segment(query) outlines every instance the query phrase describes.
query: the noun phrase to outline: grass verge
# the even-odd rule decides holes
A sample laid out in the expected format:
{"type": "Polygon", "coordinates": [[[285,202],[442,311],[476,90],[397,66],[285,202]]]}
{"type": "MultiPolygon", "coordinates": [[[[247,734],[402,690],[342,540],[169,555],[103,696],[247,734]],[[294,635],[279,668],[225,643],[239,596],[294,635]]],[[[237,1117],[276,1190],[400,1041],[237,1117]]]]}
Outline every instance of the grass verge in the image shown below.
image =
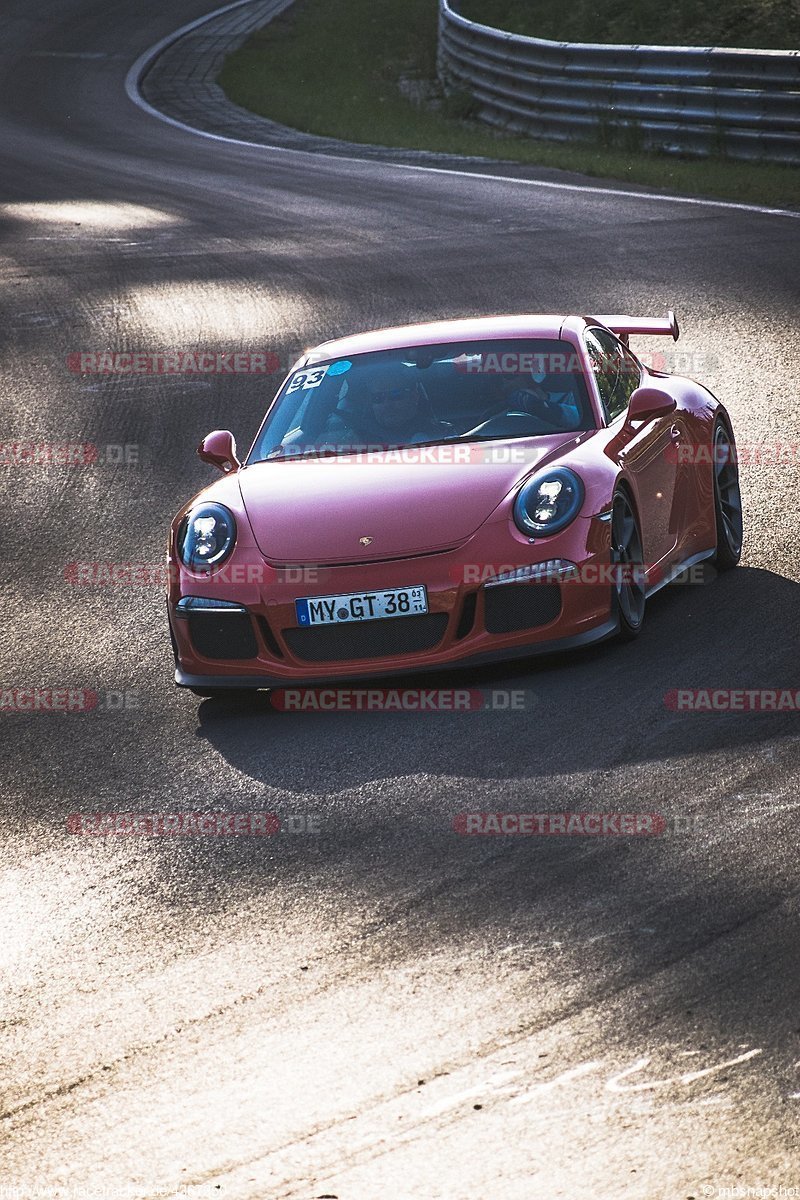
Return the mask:
{"type": "Polygon", "coordinates": [[[299,0],[285,13],[256,34],[227,59],[218,81],[231,100],[243,107],[299,130],[355,142],[477,156],[567,170],[683,194],[701,195],[780,206],[800,204],[800,168],[741,163],[722,158],[691,160],[646,153],[631,147],[584,143],[562,144],[496,132],[470,118],[470,99],[463,96],[441,97],[435,79],[437,0],[299,0]]]}
{"type": "Polygon", "coordinates": [[[800,44],[800,8],[794,0],[702,0],[679,0],[667,6],[660,0],[605,0],[600,9],[596,0],[572,0],[568,6],[554,5],[552,0],[461,0],[459,10],[469,19],[508,31],[546,39],[581,42],[782,49],[797,49],[800,44]]]}

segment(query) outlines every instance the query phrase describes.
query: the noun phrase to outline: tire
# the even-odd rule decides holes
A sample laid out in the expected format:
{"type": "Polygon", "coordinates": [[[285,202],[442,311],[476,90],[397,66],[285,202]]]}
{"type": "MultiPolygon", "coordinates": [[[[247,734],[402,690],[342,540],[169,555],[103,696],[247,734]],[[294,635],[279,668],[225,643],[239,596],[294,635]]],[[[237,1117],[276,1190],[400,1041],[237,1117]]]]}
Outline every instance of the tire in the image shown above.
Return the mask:
{"type": "Polygon", "coordinates": [[[729,426],[720,416],[716,418],[712,434],[713,462],[714,513],[717,536],[717,547],[712,562],[718,571],[730,570],[740,562],[742,548],[743,530],[742,505],[735,442],[729,426]]]}
{"type": "Polygon", "coordinates": [[[619,626],[617,636],[623,642],[631,641],[638,637],[643,627],[646,607],[643,552],[641,535],[638,521],[628,494],[623,488],[616,488],[612,502],[611,541],[611,563],[624,568],[612,584],[612,606],[617,616],[619,626]]]}

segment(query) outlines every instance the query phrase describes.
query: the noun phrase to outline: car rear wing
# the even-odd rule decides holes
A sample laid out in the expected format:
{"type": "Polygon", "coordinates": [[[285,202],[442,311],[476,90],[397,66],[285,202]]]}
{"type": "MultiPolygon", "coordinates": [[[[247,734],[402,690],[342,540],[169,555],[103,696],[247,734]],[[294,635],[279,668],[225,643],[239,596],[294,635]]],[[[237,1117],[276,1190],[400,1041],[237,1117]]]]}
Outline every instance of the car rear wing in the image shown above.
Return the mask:
{"type": "Polygon", "coordinates": [[[597,315],[594,319],[604,325],[619,337],[627,345],[630,334],[671,335],[674,341],[678,341],[679,329],[677,318],[673,310],[668,310],[667,316],[663,318],[636,317],[621,315],[597,315]]]}

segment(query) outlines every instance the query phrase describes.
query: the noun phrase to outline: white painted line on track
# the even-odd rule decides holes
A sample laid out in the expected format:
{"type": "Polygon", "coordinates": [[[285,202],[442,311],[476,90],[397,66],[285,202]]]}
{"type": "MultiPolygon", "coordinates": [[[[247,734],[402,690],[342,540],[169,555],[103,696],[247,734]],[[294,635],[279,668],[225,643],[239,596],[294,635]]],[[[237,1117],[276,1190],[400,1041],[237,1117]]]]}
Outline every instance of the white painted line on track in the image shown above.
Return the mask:
{"type": "Polygon", "coordinates": [[[384,168],[391,167],[402,170],[496,182],[557,191],[630,198],[641,200],[723,209],[755,214],[800,219],[800,211],[782,209],[736,202],[621,189],[599,186],[536,180],[453,168],[437,167],[342,155],[320,155],[315,151],[248,141],[197,129],[166,115],[151,105],[141,94],[139,84],[146,70],[163,51],[184,36],[219,16],[250,4],[253,0],[236,0],[179,28],[144,52],[133,64],[126,75],[125,91],[132,103],[155,118],[180,130],[218,143],[304,156],[327,157],[340,161],[366,165],[374,163],[384,168]]]}

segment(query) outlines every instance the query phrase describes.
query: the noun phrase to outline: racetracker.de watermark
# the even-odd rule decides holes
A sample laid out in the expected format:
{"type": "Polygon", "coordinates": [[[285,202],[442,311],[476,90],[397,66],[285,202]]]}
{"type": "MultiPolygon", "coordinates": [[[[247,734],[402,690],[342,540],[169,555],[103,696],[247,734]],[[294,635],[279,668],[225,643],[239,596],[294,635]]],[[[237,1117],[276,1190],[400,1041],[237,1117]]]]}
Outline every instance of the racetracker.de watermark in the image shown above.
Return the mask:
{"type": "MultiPolygon", "coordinates": [[[[573,374],[583,375],[587,368],[598,374],[615,378],[629,374],[638,380],[640,372],[636,358],[622,351],[609,352],[584,363],[584,359],[577,349],[555,351],[507,350],[466,353],[453,360],[453,367],[456,373],[466,375],[513,376],[528,378],[539,376],[573,374]]],[[[691,376],[715,371],[721,366],[718,356],[697,350],[683,349],[660,351],[637,355],[639,361],[652,371],[691,376]]]]}
{"type": "Polygon", "coordinates": [[[98,690],[82,687],[58,686],[0,686],[0,714],[44,714],[67,713],[71,714],[102,713],[127,713],[140,708],[141,694],[137,691],[126,689],[104,689],[98,690]]]}
{"type": "Polygon", "coordinates": [[[75,351],[66,356],[66,365],[70,372],[83,375],[210,375],[253,375],[274,374],[282,370],[281,358],[273,352],[266,350],[223,351],[197,349],[193,350],[123,351],[95,350],[75,351]]]}
{"type": "MultiPolygon", "coordinates": [[[[479,562],[462,563],[449,568],[449,576],[454,582],[470,585],[523,583],[538,584],[556,583],[571,588],[582,585],[591,587],[632,585],[649,586],[665,578],[665,570],[661,563],[618,563],[596,560],[576,564],[562,559],[552,559],[543,562],[526,564],[479,562]]],[[[709,582],[709,563],[701,562],[686,568],[671,578],[670,582],[685,584],[703,584],[709,582]]]]}
{"type": "Polygon", "coordinates": [[[457,814],[453,819],[453,830],[462,835],[520,836],[658,836],[666,830],[666,821],[662,815],[655,813],[550,812],[538,813],[500,813],[474,812],[457,814]]]}
{"type": "Polygon", "coordinates": [[[29,468],[50,467],[84,468],[98,466],[139,466],[141,459],[141,448],[140,444],[46,443],[30,441],[0,442],[0,467],[25,467],[29,468]]]}
{"type": "Polygon", "coordinates": [[[800,712],[800,689],[778,688],[688,688],[670,690],[665,694],[664,703],[668,709],[678,712],[727,712],[732,713],[753,712],[757,713],[800,712]]]}
{"type": "Polygon", "coordinates": [[[316,834],[321,831],[322,819],[318,814],[292,814],[280,816],[271,812],[190,812],[172,813],[109,812],[69,815],[66,820],[67,832],[87,836],[149,836],[153,837],[176,836],[252,836],[259,837],[298,833],[316,834]]]}
{"type": "Polygon", "coordinates": [[[524,690],[445,688],[409,688],[405,689],[365,688],[332,688],[285,688],[272,691],[269,696],[270,705],[279,711],[295,713],[324,712],[367,712],[452,713],[485,711],[518,712],[528,710],[536,704],[537,696],[524,690]]]}
{"type": "MultiPolygon", "coordinates": [[[[84,562],[68,562],[63,569],[63,577],[70,585],[82,587],[165,587],[180,580],[180,569],[176,564],[158,563],[120,563],[106,561],[84,562]]],[[[274,567],[257,563],[231,563],[207,572],[216,585],[232,585],[236,586],[258,584],[282,585],[315,584],[319,582],[320,569],[316,567],[274,567]]]]}
{"type": "Polygon", "coordinates": [[[395,446],[382,443],[350,442],[331,442],[305,444],[297,443],[279,447],[267,456],[267,461],[287,461],[306,465],[320,463],[330,466],[403,466],[524,465],[537,462],[541,456],[541,448],[532,445],[497,443],[448,443],[395,446]]]}
{"type": "Polygon", "coordinates": [[[665,451],[665,459],[675,466],[721,467],[728,463],[735,463],[739,468],[754,467],[797,467],[800,463],[800,443],[777,440],[760,442],[738,443],[734,446],[727,444],[713,446],[709,443],[679,442],[668,445],[665,451]]]}

